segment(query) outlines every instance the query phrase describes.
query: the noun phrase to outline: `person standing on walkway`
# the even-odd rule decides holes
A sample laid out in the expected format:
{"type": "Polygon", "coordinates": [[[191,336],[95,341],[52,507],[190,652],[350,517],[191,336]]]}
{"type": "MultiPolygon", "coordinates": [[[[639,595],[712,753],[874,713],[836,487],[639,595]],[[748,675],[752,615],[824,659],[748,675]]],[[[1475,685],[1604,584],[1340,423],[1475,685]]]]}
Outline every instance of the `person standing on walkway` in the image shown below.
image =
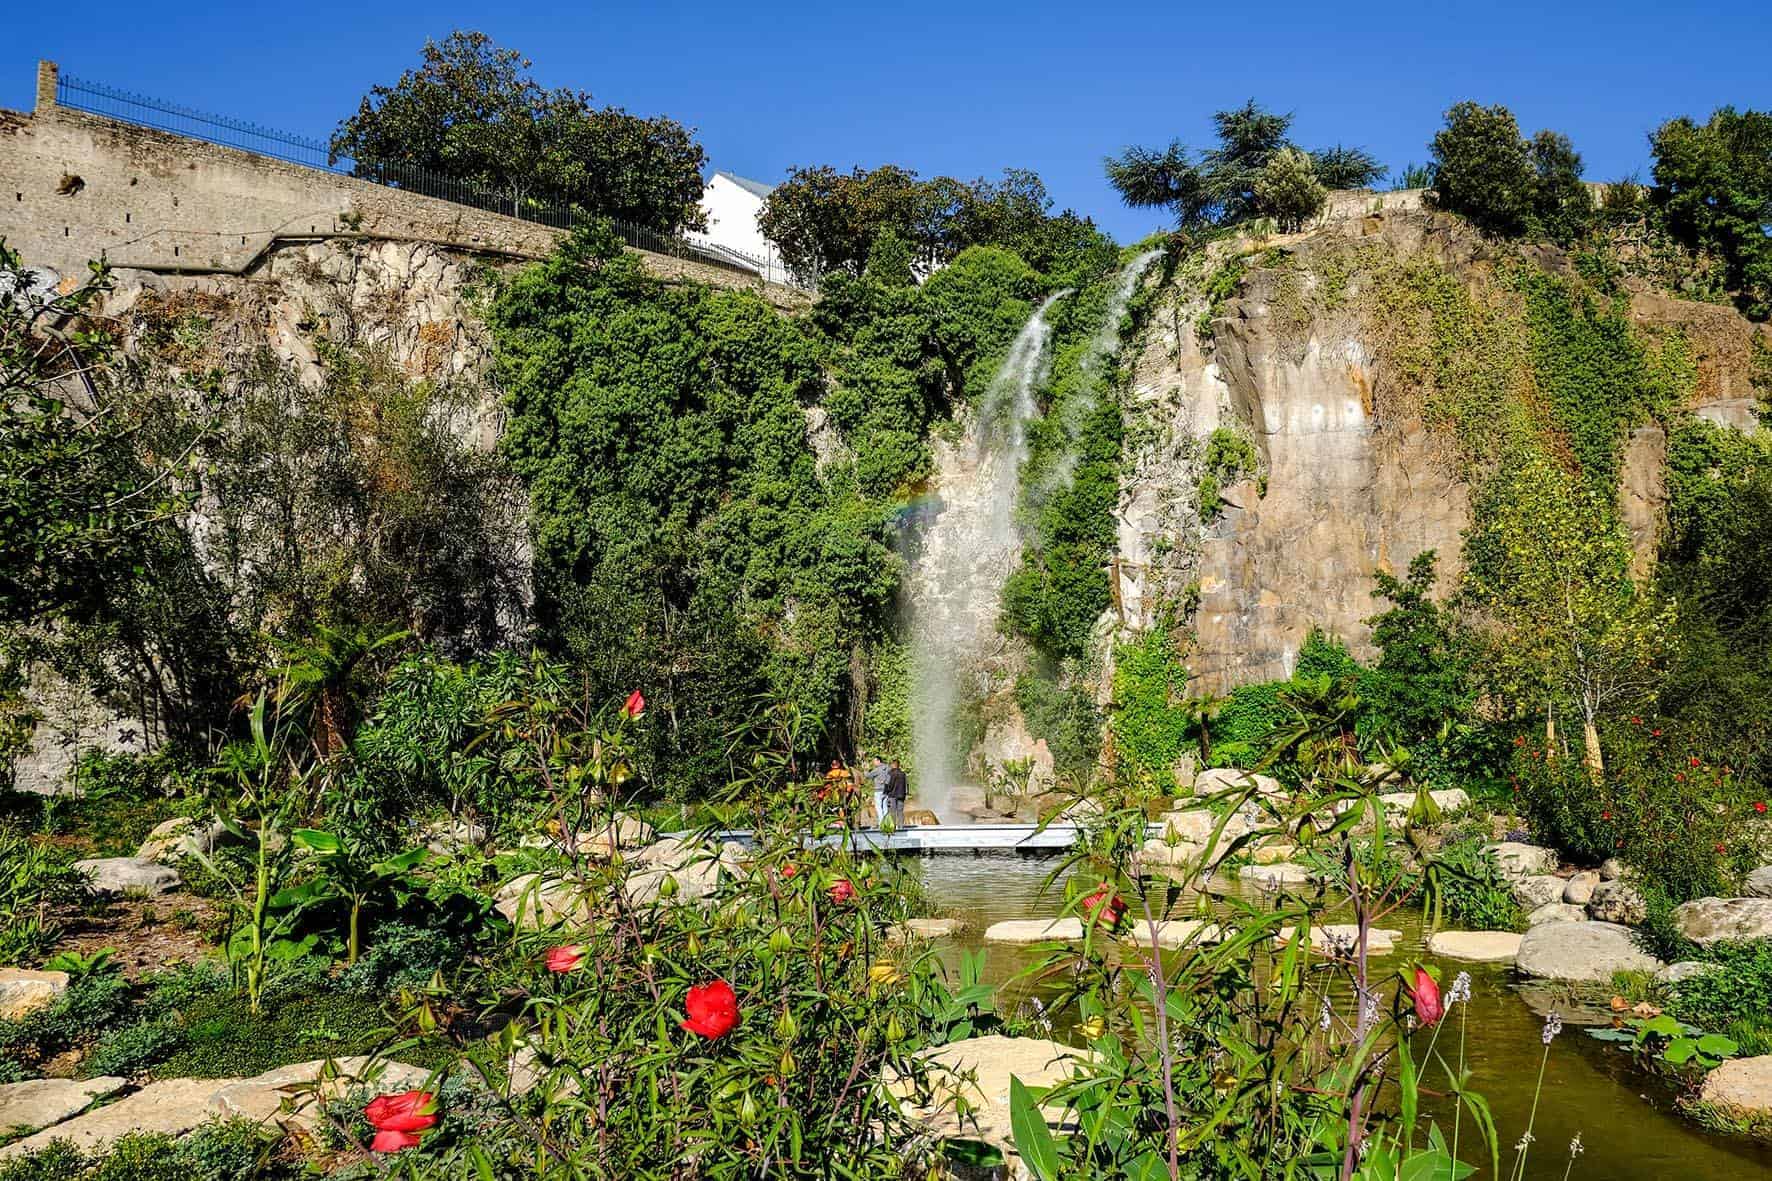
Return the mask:
{"type": "Polygon", "coordinates": [[[888,790],[892,770],[877,754],[869,757],[869,766],[864,776],[872,789],[876,821],[876,827],[882,826],[889,813],[890,805],[888,790]]]}
{"type": "Polygon", "coordinates": [[[895,758],[891,764],[888,780],[887,789],[889,808],[894,828],[898,829],[904,827],[905,806],[908,795],[908,779],[899,761],[895,758]]]}

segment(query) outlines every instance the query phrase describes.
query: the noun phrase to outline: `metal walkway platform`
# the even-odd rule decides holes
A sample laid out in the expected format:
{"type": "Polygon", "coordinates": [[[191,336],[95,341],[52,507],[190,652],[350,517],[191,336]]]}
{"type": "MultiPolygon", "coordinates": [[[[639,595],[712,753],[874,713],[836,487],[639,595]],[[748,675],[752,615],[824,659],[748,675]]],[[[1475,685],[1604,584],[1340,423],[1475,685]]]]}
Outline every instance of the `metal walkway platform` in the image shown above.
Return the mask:
{"type": "MultiPolygon", "coordinates": [[[[917,855],[1048,855],[1072,848],[1082,826],[1066,823],[1053,823],[1043,830],[1033,824],[1004,824],[991,824],[907,826],[889,833],[871,827],[819,838],[814,844],[829,845],[851,842],[855,849],[917,855]]],[[[716,834],[716,839],[749,847],[753,843],[750,830],[732,830],[716,834]]]]}

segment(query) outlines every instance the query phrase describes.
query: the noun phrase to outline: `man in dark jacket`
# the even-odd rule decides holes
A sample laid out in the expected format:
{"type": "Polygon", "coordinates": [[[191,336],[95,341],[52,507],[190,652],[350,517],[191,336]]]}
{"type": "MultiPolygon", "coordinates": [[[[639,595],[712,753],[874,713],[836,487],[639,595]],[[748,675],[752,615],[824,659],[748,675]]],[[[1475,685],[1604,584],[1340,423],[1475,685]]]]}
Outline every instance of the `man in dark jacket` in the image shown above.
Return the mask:
{"type": "Polygon", "coordinates": [[[890,772],[887,780],[886,793],[891,818],[895,829],[903,827],[906,801],[908,797],[908,779],[899,761],[895,758],[891,764],[890,772]]]}

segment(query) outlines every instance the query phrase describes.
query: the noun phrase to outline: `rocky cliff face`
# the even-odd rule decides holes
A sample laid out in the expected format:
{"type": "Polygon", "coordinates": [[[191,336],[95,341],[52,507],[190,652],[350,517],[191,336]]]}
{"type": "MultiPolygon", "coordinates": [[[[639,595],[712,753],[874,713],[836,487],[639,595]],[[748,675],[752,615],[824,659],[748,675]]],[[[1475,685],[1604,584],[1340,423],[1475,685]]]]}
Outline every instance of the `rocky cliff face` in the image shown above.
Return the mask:
{"type": "MultiPolygon", "coordinates": [[[[1126,406],[1128,446],[1119,507],[1120,592],[1128,628],[1145,628],[1165,609],[1185,615],[1191,608],[1190,689],[1217,694],[1243,684],[1289,676],[1309,629],[1319,626],[1368,656],[1374,571],[1400,572],[1422,550],[1438,551],[1442,590],[1456,577],[1472,497],[1451,448],[1414,414],[1386,357],[1387,325],[1375,321],[1366,288],[1383,269],[1424,257],[1472,290],[1494,288],[1496,260],[1481,238],[1450,216],[1377,205],[1349,209],[1302,235],[1218,243],[1182,267],[1159,293],[1135,358],[1126,406]],[[1222,508],[1203,516],[1199,492],[1207,439],[1220,427],[1253,441],[1259,470],[1219,492],[1222,508]],[[1244,270],[1234,296],[1211,300],[1210,279],[1228,263],[1244,270]]],[[[1756,425],[1748,375],[1750,326],[1727,307],[1681,301],[1645,290],[1632,297],[1629,314],[1641,326],[1678,329],[1691,345],[1700,371],[1692,412],[1746,430],[1756,425]]],[[[1665,502],[1663,432],[1649,424],[1629,438],[1621,478],[1620,507],[1636,544],[1640,573],[1650,568],[1665,502]]],[[[1567,259],[1549,250],[1528,253],[1529,264],[1566,271],[1567,259]]]]}

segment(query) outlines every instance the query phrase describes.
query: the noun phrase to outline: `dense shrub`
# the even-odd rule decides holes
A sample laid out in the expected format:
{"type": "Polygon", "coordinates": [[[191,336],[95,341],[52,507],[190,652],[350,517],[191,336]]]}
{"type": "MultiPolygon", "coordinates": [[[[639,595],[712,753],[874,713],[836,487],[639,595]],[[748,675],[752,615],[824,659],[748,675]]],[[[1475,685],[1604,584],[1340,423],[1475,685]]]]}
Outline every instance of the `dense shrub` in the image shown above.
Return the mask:
{"type": "Polygon", "coordinates": [[[294,1171],[283,1161],[272,1160],[266,1131],[252,1121],[212,1119],[182,1137],[150,1133],[131,1133],[101,1151],[88,1153],[75,1148],[70,1141],[59,1140],[34,1153],[0,1163],[0,1181],[267,1181],[294,1176],[294,1171]]]}
{"type": "Polygon", "coordinates": [[[1503,106],[1485,107],[1470,101],[1455,104],[1446,114],[1446,125],[1432,140],[1434,200],[1439,207],[1461,213],[1485,231],[1502,236],[1517,236],[1531,232],[1568,243],[1578,237],[1592,219],[1593,202],[1581,180],[1582,161],[1565,136],[1542,130],[1530,140],[1523,139],[1513,113],[1503,106]]]}
{"type": "Polygon", "coordinates": [[[1716,966],[1714,970],[1684,979],[1674,987],[1674,1000],[1670,1008],[1676,1017],[1708,1030],[1724,1033],[1741,1044],[1744,1056],[1772,1053],[1772,941],[1763,940],[1739,944],[1720,944],[1704,949],[1699,958],[1716,966]]]}
{"type": "Polygon", "coordinates": [[[61,928],[55,916],[60,909],[90,897],[85,875],[72,867],[72,859],[54,847],[0,823],[0,965],[11,965],[40,958],[53,945],[61,928]]]}
{"type": "Polygon", "coordinates": [[[1112,712],[1110,716],[1115,755],[1121,774],[1135,782],[1147,779],[1160,791],[1172,795],[1176,789],[1174,770],[1179,757],[1190,745],[1190,714],[1181,704],[1185,697],[1186,670],[1174,649],[1174,639],[1168,627],[1157,626],[1121,646],[1115,652],[1112,712]]]}

